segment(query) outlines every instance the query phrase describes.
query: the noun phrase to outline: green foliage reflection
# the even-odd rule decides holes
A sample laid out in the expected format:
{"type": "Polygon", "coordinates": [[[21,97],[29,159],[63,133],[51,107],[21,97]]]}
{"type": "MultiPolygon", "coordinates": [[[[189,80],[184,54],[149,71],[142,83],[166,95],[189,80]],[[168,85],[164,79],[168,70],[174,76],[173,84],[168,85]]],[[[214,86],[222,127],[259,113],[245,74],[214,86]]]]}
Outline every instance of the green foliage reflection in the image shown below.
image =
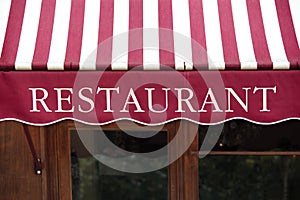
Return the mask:
{"type": "Polygon", "coordinates": [[[107,200],[107,199],[114,200],[138,200],[142,199],[149,200],[166,200],[168,197],[168,173],[167,168],[150,173],[136,174],[125,173],[114,170],[102,164],[93,158],[91,157],[78,159],[79,180],[72,178],[73,184],[72,183],[73,193],[73,200],[102,200],[100,199],[107,200]]]}
{"type": "Polygon", "coordinates": [[[300,159],[295,156],[208,156],[199,160],[199,195],[201,200],[233,200],[237,199],[242,200],[296,200],[300,199],[300,191],[297,184],[300,182],[300,159]]]}

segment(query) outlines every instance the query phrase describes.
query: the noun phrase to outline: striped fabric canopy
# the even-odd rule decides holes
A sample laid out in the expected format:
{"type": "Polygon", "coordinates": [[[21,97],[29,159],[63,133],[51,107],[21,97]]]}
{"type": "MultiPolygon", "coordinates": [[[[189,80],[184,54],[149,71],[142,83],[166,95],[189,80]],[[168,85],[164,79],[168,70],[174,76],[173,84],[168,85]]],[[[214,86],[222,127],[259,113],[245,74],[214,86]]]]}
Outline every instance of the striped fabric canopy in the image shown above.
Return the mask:
{"type": "Polygon", "coordinates": [[[107,68],[114,70],[126,70],[134,67],[138,67],[149,70],[158,70],[166,67],[171,67],[179,70],[204,69],[252,69],[295,69],[300,67],[300,0],[295,0],[0,0],[0,70],[103,70],[107,68]]]}

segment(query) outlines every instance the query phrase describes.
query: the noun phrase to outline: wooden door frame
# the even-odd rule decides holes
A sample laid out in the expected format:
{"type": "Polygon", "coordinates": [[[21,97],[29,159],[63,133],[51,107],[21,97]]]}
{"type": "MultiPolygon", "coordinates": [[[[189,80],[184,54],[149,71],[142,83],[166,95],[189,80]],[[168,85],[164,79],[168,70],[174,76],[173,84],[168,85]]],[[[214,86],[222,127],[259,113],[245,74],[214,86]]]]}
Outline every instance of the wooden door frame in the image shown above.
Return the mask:
{"type": "MultiPolygon", "coordinates": [[[[45,161],[44,165],[46,173],[46,184],[44,184],[47,199],[51,199],[70,200],[72,195],[71,170],[70,135],[70,131],[78,128],[85,130],[95,129],[95,127],[88,125],[77,123],[75,129],[75,123],[72,121],[63,121],[52,125],[43,127],[45,151],[45,161]]],[[[183,131],[185,137],[184,141],[176,141],[177,147],[179,152],[183,142],[187,142],[191,141],[192,145],[188,149],[178,160],[169,165],[168,172],[168,192],[170,200],[198,200],[198,157],[193,152],[198,150],[198,138],[197,133],[195,138],[191,138],[191,131],[197,130],[198,125],[185,121],[174,121],[164,125],[161,130],[168,132],[168,136],[170,141],[179,131],[183,131]]],[[[156,128],[149,126],[145,126],[139,125],[141,128],[135,128],[127,121],[121,121],[117,124],[121,124],[122,129],[131,130],[152,130],[156,128]]],[[[111,123],[100,127],[104,130],[117,130],[118,128],[116,123],[111,123]]]]}

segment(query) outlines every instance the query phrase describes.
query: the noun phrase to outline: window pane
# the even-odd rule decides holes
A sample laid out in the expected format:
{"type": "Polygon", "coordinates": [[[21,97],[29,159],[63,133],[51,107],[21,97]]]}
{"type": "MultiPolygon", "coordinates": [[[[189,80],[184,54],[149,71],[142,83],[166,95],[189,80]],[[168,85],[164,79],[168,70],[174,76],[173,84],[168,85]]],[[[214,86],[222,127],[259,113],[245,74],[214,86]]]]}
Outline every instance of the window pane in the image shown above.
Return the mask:
{"type": "MultiPolygon", "coordinates": [[[[138,200],[142,199],[149,200],[164,200],[168,199],[168,167],[153,172],[136,174],[134,173],[127,173],[118,171],[106,166],[95,159],[85,148],[81,142],[76,131],[71,131],[71,153],[72,181],[72,192],[73,200],[97,200],[101,199],[106,200],[108,199],[113,200],[138,200]]],[[[105,134],[113,143],[127,151],[136,152],[150,152],[158,149],[167,144],[167,132],[161,132],[149,138],[138,138],[128,135],[121,131],[106,131],[105,134]]],[[[103,144],[98,153],[105,153],[105,145],[103,144]]],[[[150,132],[144,131],[140,134],[151,134],[150,132]]],[[[86,131],[88,135],[92,131],[86,131]]]]}
{"type": "MultiPolygon", "coordinates": [[[[214,145],[213,151],[300,151],[300,120],[291,120],[272,125],[260,125],[256,124],[243,120],[234,120],[226,122],[222,125],[217,125],[209,127],[208,126],[199,126],[199,148],[206,137],[216,135],[221,134],[217,142],[212,142],[213,147],[214,145]],[[210,128],[209,135],[207,135],[208,128],[210,128]],[[217,126],[221,127],[223,128],[217,128],[217,126]]],[[[210,150],[208,149],[202,149],[205,150],[210,150]]]]}
{"type": "Polygon", "coordinates": [[[199,160],[199,200],[236,200],[296,200],[300,199],[300,192],[299,188],[300,178],[300,158],[296,156],[220,156],[209,155],[199,160]]]}

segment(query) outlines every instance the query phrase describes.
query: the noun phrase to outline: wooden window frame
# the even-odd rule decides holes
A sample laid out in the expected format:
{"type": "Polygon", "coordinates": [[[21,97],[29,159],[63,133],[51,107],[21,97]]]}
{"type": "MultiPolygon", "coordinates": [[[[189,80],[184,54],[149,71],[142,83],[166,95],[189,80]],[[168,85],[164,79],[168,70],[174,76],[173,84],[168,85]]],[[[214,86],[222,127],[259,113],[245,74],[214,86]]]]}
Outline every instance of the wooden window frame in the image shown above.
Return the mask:
{"type": "MultiPolygon", "coordinates": [[[[213,151],[202,151],[196,150],[198,151],[194,151],[194,154],[198,156],[202,155],[213,156],[298,156],[300,155],[300,151],[245,151],[241,150],[233,151],[223,151],[221,150],[217,151],[211,150],[213,151]]],[[[197,199],[203,200],[199,198],[199,193],[197,199]]],[[[197,172],[197,176],[199,177],[199,175],[197,172]]],[[[199,161],[199,157],[198,160],[199,161]]],[[[199,162],[198,163],[199,166],[199,162]]],[[[198,142],[199,144],[199,141],[198,142]]],[[[198,186],[199,188],[199,185],[198,186]]]]}
{"type": "MultiPolygon", "coordinates": [[[[63,121],[52,125],[43,127],[44,131],[44,147],[45,149],[44,162],[46,184],[44,186],[46,193],[45,198],[49,199],[72,200],[71,166],[70,131],[75,129],[75,124],[73,121],[63,121]]],[[[174,137],[177,132],[184,131],[184,141],[176,141],[176,147],[173,151],[180,152],[183,142],[191,142],[192,144],[184,154],[178,159],[169,165],[168,170],[168,200],[188,200],[198,199],[198,156],[193,153],[198,150],[198,133],[195,138],[191,138],[195,135],[190,133],[193,131],[198,130],[198,125],[187,121],[176,121],[165,124],[161,130],[168,132],[169,140],[174,137]]],[[[122,129],[131,130],[151,130],[156,129],[150,126],[144,126],[138,125],[142,128],[133,128],[128,121],[120,121],[122,129]]],[[[111,123],[100,127],[104,130],[118,130],[118,127],[116,123],[111,123]]],[[[79,128],[83,130],[94,130],[96,127],[77,123],[76,128],[79,128]]]]}

